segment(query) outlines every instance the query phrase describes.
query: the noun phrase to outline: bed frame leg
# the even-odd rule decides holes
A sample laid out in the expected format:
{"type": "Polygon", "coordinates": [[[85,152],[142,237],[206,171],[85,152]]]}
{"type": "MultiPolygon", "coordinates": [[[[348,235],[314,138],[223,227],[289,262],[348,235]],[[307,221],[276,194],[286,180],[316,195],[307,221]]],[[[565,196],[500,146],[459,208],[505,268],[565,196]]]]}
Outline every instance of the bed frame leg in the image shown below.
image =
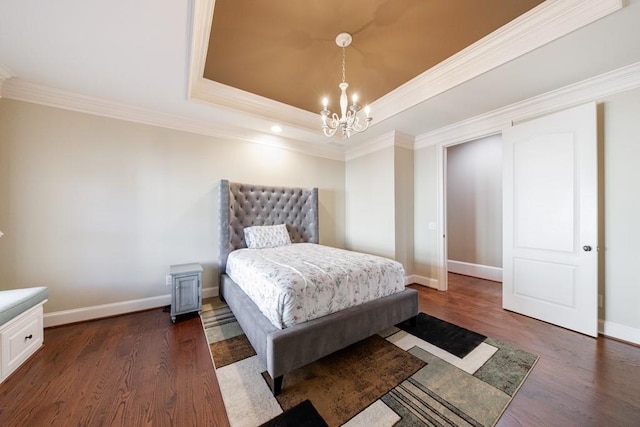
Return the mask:
{"type": "Polygon", "coordinates": [[[280,394],[282,389],[283,375],[280,376],[275,378],[272,383],[272,390],[273,396],[276,396],[280,394]]]}

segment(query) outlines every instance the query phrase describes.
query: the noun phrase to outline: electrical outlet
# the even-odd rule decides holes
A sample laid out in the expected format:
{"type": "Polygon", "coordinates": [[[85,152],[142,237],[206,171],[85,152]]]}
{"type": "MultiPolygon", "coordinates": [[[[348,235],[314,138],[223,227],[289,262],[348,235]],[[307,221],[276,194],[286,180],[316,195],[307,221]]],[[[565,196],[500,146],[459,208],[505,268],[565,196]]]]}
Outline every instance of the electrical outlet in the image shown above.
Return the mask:
{"type": "Polygon", "coordinates": [[[172,276],[170,275],[166,275],[165,282],[166,286],[171,286],[172,284],[172,276]]]}
{"type": "Polygon", "coordinates": [[[603,296],[604,295],[600,294],[598,296],[598,306],[599,308],[603,308],[603,296]]]}

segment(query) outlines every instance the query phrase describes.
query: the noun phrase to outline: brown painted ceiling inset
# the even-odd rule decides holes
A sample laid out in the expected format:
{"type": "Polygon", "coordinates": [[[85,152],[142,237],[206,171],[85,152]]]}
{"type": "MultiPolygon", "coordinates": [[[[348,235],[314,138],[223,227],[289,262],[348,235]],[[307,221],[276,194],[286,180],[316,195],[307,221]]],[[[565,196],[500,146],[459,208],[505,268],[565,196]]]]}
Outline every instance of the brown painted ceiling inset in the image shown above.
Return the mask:
{"type": "Polygon", "coordinates": [[[301,0],[216,0],[204,76],[208,79],[313,112],[320,112],[322,96],[329,96],[331,110],[338,110],[339,84],[341,80],[341,50],[335,43],[335,38],[341,31],[353,34],[353,41],[346,51],[346,80],[349,84],[348,95],[357,92],[363,105],[374,101],[538,5],[543,0],[301,0]]]}

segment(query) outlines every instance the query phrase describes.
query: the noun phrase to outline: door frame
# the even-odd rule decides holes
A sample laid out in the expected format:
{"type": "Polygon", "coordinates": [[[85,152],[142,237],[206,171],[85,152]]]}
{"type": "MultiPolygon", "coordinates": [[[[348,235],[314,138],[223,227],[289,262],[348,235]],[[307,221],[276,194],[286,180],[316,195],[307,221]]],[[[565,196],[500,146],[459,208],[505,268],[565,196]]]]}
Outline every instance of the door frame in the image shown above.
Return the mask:
{"type": "MultiPolygon", "coordinates": [[[[447,226],[447,200],[446,196],[447,184],[447,148],[474,141],[483,138],[501,134],[504,127],[500,125],[499,130],[483,131],[466,135],[466,137],[449,141],[440,142],[436,144],[437,184],[437,203],[436,234],[439,240],[437,247],[437,260],[436,271],[437,289],[441,291],[448,291],[448,274],[447,261],[448,247],[447,226]]],[[[504,125],[510,127],[510,123],[504,125]]]]}

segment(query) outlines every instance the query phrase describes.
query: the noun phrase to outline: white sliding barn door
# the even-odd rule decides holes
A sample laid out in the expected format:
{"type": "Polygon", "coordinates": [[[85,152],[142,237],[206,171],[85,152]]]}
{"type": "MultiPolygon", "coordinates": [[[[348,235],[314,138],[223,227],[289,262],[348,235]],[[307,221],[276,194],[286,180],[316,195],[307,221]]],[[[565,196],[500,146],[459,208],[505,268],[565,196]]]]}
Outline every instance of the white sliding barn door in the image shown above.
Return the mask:
{"type": "Polygon", "coordinates": [[[597,336],[597,235],[597,119],[595,102],[507,128],[503,134],[503,222],[503,308],[592,336],[597,336]]]}

